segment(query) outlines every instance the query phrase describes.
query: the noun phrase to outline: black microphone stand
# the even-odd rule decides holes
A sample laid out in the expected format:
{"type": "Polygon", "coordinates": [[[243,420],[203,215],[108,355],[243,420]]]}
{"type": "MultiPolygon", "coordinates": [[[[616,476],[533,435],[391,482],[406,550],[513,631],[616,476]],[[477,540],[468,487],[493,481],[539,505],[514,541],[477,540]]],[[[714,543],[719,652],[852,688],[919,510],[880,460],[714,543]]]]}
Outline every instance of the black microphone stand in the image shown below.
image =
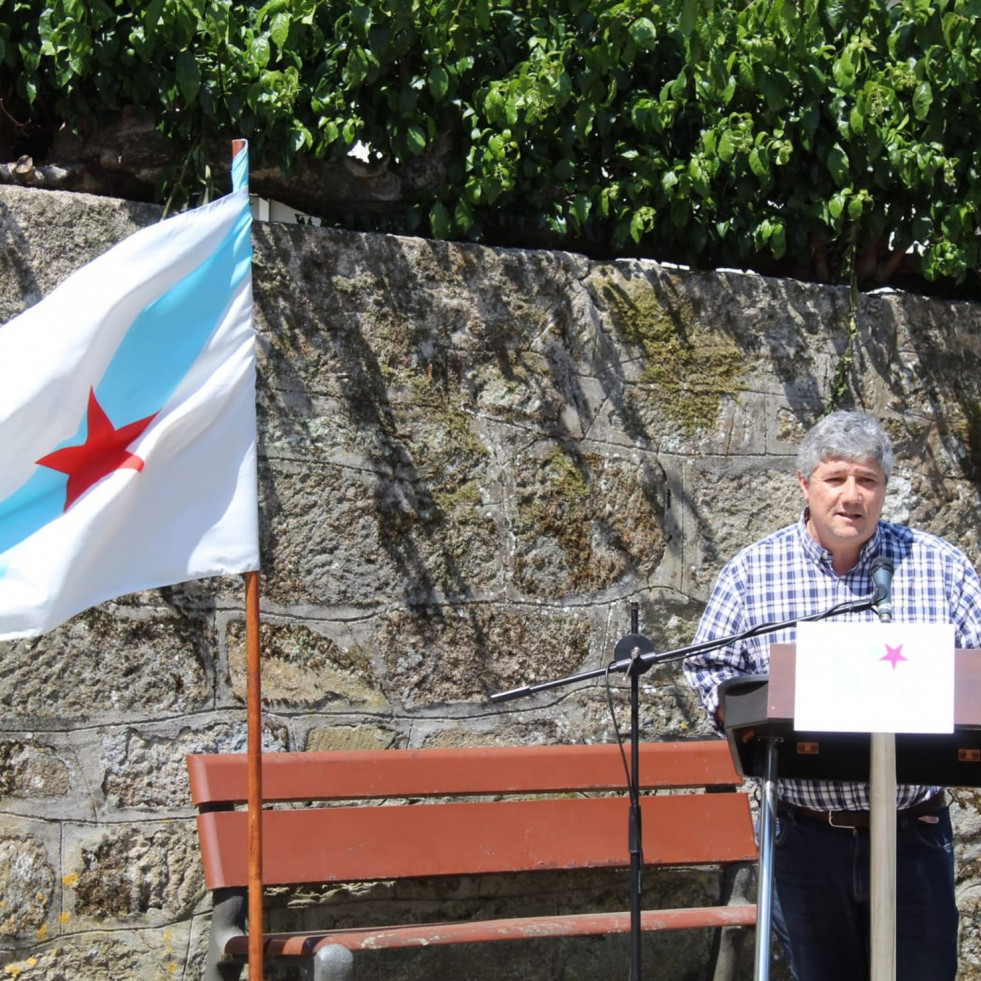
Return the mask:
{"type": "Polygon", "coordinates": [[[883,597],[878,587],[873,594],[856,601],[846,601],[813,615],[779,622],[762,624],[740,633],[658,654],[650,640],[638,633],[638,604],[631,603],[631,633],[620,639],[614,650],[614,661],[604,667],[502,692],[492,694],[489,699],[495,703],[512,700],[555,688],[608,675],[614,671],[626,672],[631,680],[631,763],[628,784],[629,805],[628,828],[628,844],[630,859],[631,905],[631,966],[630,981],[640,981],[642,931],[641,926],[641,907],[643,860],[642,849],[642,829],[639,784],[639,676],[654,665],[682,659],[693,654],[724,647],[739,641],[793,627],[802,622],[818,621],[841,613],[860,612],[873,608],[883,597]]]}
{"type": "Polygon", "coordinates": [[[641,663],[640,656],[654,652],[653,643],[638,632],[638,605],[635,601],[631,606],[631,633],[620,640],[615,647],[614,655],[617,662],[627,663],[626,671],[631,681],[630,699],[631,747],[631,760],[628,777],[629,809],[628,826],[628,844],[630,859],[631,903],[631,964],[630,981],[640,981],[641,947],[641,899],[643,888],[642,814],[640,800],[639,769],[639,676],[652,665],[641,663]]]}

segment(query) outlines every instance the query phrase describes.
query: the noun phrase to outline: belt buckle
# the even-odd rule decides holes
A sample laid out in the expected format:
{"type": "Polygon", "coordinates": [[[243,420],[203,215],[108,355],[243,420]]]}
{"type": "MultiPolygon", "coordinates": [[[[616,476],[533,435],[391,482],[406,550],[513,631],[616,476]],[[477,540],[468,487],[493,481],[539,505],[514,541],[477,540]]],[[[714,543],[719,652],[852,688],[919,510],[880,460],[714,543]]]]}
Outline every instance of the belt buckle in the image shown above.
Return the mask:
{"type": "Polygon", "coordinates": [[[835,812],[829,811],[827,814],[829,826],[837,829],[848,830],[855,830],[855,824],[836,824],[834,821],[834,816],[835,812]]]}

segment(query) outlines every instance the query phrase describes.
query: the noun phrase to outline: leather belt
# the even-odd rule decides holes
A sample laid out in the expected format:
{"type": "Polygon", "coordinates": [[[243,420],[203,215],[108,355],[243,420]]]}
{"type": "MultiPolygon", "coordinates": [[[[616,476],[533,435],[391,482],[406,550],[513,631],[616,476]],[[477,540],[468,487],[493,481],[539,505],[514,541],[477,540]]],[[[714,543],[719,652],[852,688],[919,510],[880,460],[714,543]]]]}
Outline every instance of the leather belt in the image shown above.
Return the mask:
{"type": "MultiPolygon", "coordinates": [[[[778,810],[799,819],[818,822],[832,827],[852,830],[859,829],[866,829],[870,827],[870,811],[822,811],[780,802],[778,810]]],[[[942,791],[924,801],[907,808],[897,811],[897,820],[901,827],[922,816],[942,810],[946,805],[946,794],[942,791]]]]}

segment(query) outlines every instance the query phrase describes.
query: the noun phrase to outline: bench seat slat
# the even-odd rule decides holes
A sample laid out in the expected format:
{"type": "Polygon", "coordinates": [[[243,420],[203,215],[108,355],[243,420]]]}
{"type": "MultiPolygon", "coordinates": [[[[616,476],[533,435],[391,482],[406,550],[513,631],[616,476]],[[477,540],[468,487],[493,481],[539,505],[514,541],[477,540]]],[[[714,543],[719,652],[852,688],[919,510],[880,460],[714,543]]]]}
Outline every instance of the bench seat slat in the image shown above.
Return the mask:
{"type": "MultiPolygon", "coordinates": [[[[329,930],[306,933],[271,934],[265,937],[263,947],[265,954],[284,957],[309,957],[326,944],[339,944],[351,950],[374,950],[451,944],[628,933],[631,927],[629,912],[611,912],[539,916],[481,921],[465,921],[370,928],[329,930]]],[[[740,904],[723,907],[700,907],[647,911],[641,912],[641,927],[646,931],[755,925],[756,905],[740,904]]],[[[227,956],[244,960],[248,954],[248,937],[242,936],[230,939],[225,948],[227,956]]]]}
{"type": "MultiPolygon", "coordinates": [[[[262,794],[264,801],[367,799],[371,798],[562,792],[589,790],[620,790],[627,784],[622,759],[616,746],[605,744],[584,746],[492,747],[334,752],[268,753],[262,755],[262,794]]],[[[643,788],[738,786],[743,782],[736,772],[725,740],[697,741],[640,744],[639,780],[643,788]]],[[[229,754],[220,756],[192,755],[187,758],[193,802],[199,806],[217,802],[244,803],[248,798],[246,754],[229,754]]]]}
{"type": "MultiPolygon", "coordinates": [[[[300,810],[266,810],[263,815],[263,882],[270,885],[370,880],[573,868],[628,867],[628,802],[618,796],[355,807],[328,807],[300,810]]],[[[644,864],[692,865],[755,860],[756,850],[745,794],[736,793],[666,795],[642,798],[644,864]],[[719,828],[728,829],[720,842],[719,828]]],[[[206,884],[210,890],[248,884],[248,815],[243,810],[203,813],[197,817],[206,884]]]]}

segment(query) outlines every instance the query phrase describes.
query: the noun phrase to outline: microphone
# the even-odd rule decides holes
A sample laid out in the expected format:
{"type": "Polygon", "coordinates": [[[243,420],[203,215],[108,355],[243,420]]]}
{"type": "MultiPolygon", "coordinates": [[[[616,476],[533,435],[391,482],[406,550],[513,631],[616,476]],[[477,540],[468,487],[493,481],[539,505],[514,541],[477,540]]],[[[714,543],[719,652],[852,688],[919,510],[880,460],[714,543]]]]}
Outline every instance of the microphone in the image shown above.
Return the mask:
{"type": "Polygon", "coordinates": [[[893,610],[891,594],[891,585],[894,568],[892,561],[880,556],[873,560],[871,568],[871,577],[875,590],[873,602],[877,610],[881,622],[893,622],[893,610]]]}

